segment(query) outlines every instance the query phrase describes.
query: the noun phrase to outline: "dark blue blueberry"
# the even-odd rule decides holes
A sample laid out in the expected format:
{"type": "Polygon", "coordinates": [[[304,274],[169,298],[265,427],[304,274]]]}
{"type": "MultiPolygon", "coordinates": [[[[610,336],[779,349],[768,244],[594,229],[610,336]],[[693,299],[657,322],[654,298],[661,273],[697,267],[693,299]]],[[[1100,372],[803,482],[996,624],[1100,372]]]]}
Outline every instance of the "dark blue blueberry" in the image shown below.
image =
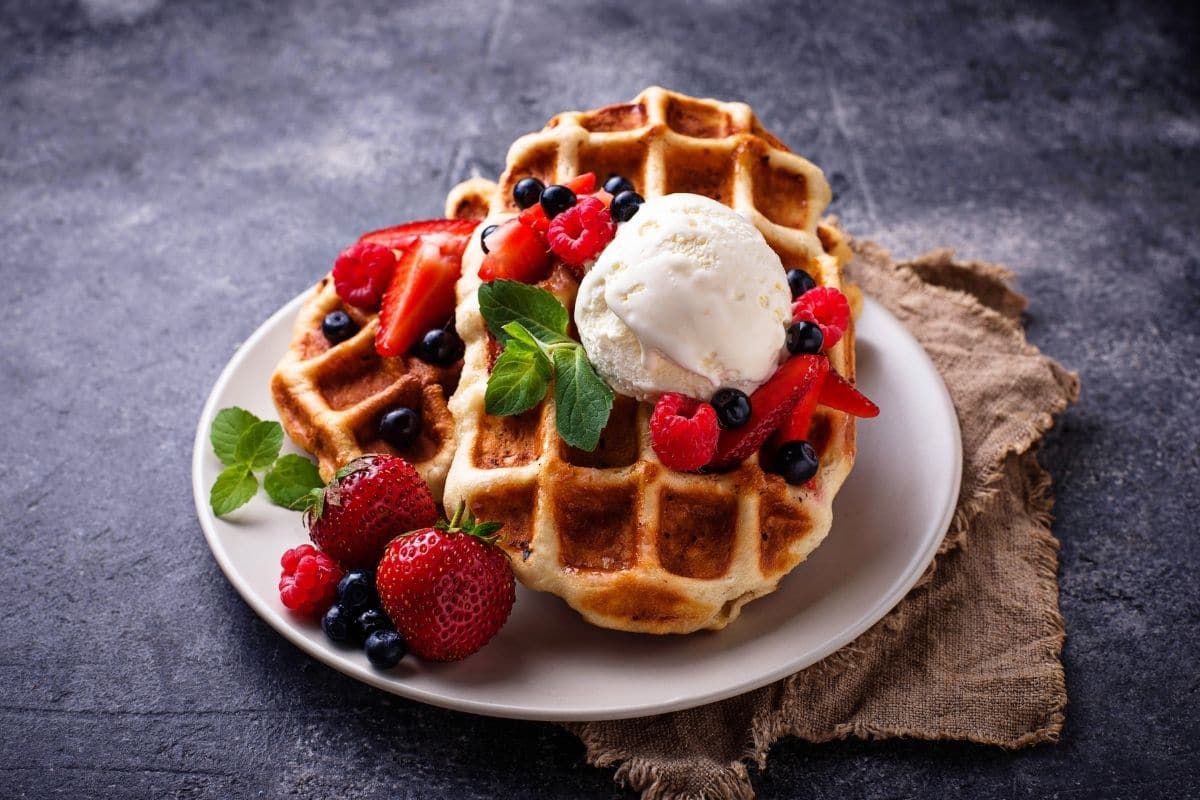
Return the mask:
{"type": "Polygon", "coordinates": [[[481,233],[480,242],[482,250],[485,254],[489,253],[490,251],[486,242],[487,237],[500,226],[494,224],[486,226],[481,233]]]}
{"type": "Polygon", "coordinates": [[[823,335],[819,326],[809,321],[802,321],[789,326],[786,335],[786,347],[791,354],[816,354],[821,352],[823,347],[823,335]]]}
{"type": "Polygon", "coordinates": [[[644,201],[643,197],[634,191],[628,189],[614,196],[610,209],[613,219],[619,222],[625,222],[632,218],[644,201]]]}
{"type": "Polygon", "coordinates": [[[634,186],[629,180],[622,176],[618,175],[613,175],[603,185],[604,190],[614,197],[624,191],[634,191],[634,186]]]}
{"type": "Polygon", "coordinates": [[[535,178],[529,177],[521,180],[516,183],[513,189],[513,196],[519,208],[524,209],[531,207],[539,202],[540,197],[545,187],[542,181],[535,178]]]}
{"type": "Polygon", "coordinates": [[[805,271],[800,269],[792,269],[787,271],[786,276],[791,291],[792,299],[796,299],[816,286],[814,279],[805,271]]]}
{"type": "Polygon", "coordinates": [[[723,388],[714,393],[710,401],[716,413],[719,424],[723,428],[728,429],[741,427],[749,421],[751,414],[751,405],[748,396],[743,392],[734,388],[723,388]]]}
{"type": "Polygon", "coordinates": [[[341,310],[335,310],[326,315],[322,323],[322,332],[330,344],[337,344],[352,337],[359,329],[347,313],[341,310]]]}
{"type": "Polygon", "coordinates": [[[406,644],[403,638],[393,630],[380,630],[374,632],[367,637],[364,646],[364,650],[370,663],[377,669],[388,669],[397,665],[407,652],[406,644]]]}
{"type": "Polygon", "coordinates": [[[776,471],[790,484],[797,485],[805,483],[815,475],[819,466],[818,457],[813,447],[807,441],[790,441],[782,445],[777,452],[775,460],[776,471]]]}
{"type": "Polygon", "coordinates": [[[436,328],[426,332],[417,347],[417,356],[426,362],[441,366],[450,366],[462,357],[465,348],[463,342],[453,329],[436,328]]]}
{"type": "Polygon", "coordinates": [[[372,632],[395,629],[390,620],[383,611],[377,608],[368,608],[358,613],[354,620],[353,629],[357,641],[361,642],[367,639],[372,632]]]}
{"type": "Polygon", "coordinates": [[[540,203],[548,218],[552,219],[576,204],[577,200],[575,193],[568,187],[556,184],[547,187],[541,192],[540,203]]]}
{"type": "Polygon", "coordinates": [[[346,573],[338,583],[336,594],[339,605],[350,611],[356,611],[374,605],[377,601],[373,575],[369,572],[362,570],[354,570],[346,573]]]}
{"type": "Polygon", "coordinates": [[[336,643],[344,643],[350,641],[354,635],[352,614],[339,605],[335,604],[324,615],[321,622],[322,629],[329,640],[336,643]]]}
{"type": "Polygon", "coordinates": [[[400,407],[388,411],[382,418],[379,425],[379,436],[388,444],[398,449],[403,449],[413,444],[421,433],[422,421],[420,413],[412,408],[400,407]]]}

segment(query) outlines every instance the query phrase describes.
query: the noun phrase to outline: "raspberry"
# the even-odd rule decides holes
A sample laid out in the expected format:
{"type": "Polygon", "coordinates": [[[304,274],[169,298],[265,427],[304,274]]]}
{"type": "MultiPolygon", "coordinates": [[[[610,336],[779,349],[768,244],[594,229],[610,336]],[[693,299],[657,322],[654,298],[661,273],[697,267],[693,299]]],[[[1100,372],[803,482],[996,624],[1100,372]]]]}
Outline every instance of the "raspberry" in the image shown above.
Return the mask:
{"type": "Polygon", "coordinates": [[[657,402],[649,423],[652,446],[662,463],[669,468],[679,471],[695,471],[708,464],[715,454],[720,431],[716,412],[712,406],[676,393],[669,393],[662,396],[657,402]]]}
{"type": "Polygon", "coordinates": [[[823,337],[823,350],[829,350],[840,340],[849,325],[850,317],[850,308],[847,299],[840,290],[830,287],[816,287],[806,292],[793,302],[793,322],[807,321],[815,323],[821,330],[823,337]]]}
{"type": "Polygon", "coordinates": [[[371,310],[378,309],[396,267],[396,256],[390,248],[377,243],[360,241],[343,251],[336,259],[333,269],[333,278],[337,293],[343,300],[351,305],[371,310]]]}
{"type": "Polygon", "coordinates": [[[303,544],[283,552],[280,563],[283,568],[279,582],[280,597],[284,606],[298,614],[308,616],[317,616],[324,613],[334,602],[338,583],[343,573],[334,560],[311,545],[303,544]]]}
{"type": "Polygon", "coordinates": [[[551,251],[571,267],[580,268],[588,261],[595,258],[613,238],[616,232],[616,225],[604,203],[598,198],[588,196],[580,198],[576,204],[554,217],[547,231],[547,238],[551,251]]]}

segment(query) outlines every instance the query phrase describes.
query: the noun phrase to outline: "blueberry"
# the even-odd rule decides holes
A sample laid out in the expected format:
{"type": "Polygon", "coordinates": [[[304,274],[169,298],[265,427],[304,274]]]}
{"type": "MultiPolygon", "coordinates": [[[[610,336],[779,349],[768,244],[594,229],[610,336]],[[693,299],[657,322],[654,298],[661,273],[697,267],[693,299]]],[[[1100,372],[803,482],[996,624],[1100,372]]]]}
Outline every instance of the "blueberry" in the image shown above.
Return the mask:
{"type": "Polygon", "coordinates": [[[322,323],[322,332],[330,344],[337,344],[352,337],[359,329],[347,313],[341,310],[335,310],[326,315],[322,323]]]}
{"type": "Polygon", "coordinates": [[[490,251],[486,242],[487,237],[500,226],[493,224],[485,227],[481,233],[480,242],[482,250],[485,254],[489,253],[490,251]]]}
{"type": "Polygon", "coordinates": [[[632,218],[645,199],[633,190],[627,190],[619,193],[614,198],[611,205],[611,214],[614,220],[621,222],[625,222],[632,218]]]}
{"type": "Polygon", "coordinates": [[[371,664],[378,669],[387,669],[393,667],[399,663],[406,653],[407,649],[404,641],[400,634],[390,630],[381,630],[373,633],[366,639],[364,650],[371,664]]]}
{"type": "Polygon", "coordinates": [[[819,463],[818,457],[813,447],[807,441],[790,441],[782,445],[776,454],[775,465],[776,471],[790,484],[797,485],[805,483],[815,475],[818,469],[819,463]]]}
{"type": "Polygon", "coordinates": [[[525,209],[537,204],[545,187],[542,181],[532,177],[528,177],[517,182],[513,189],[513,197],[520,209],[525,209]]]}
{"type": "Polygon", "coordinates": [[[548,218],[552,219],[576,204],[577,200],[575,193],[568,187],[556,184],[547,187],[541,192],[540,203],[548,218]]]}
{"type": "Polygon", "coordinates": [[[429,363],[441,366],[450,366],[463,356],[464,344],[455,331],[438,328],[426,332],[418,345],[416,353],[421,359],[429,363]]]}
{"type": "Polygon", "coordinates": [[[751,402],[745,393],[734,388],[723,388],[714,393],[710,401],[716,413],[720,427],[727,429],[741,427],[747,423],[751,415],[751,402]]]}
{"type": "Polygon", "coordinates": [[[791,292],[793,301],[816,286],[814,279],[805,271],[800,269],[789,269],[786,274],[787,279],[791,292]]]}
{"type": "Polygon", "coordinates": [[[421,432],[422,420],[419,411],[406,407],[398,407],[387,412],[382,418],[379,425],[379,435],[388,444],[399,449],[407,447],[414,443],[421,432]]]}
{"type": "Polygon", "coordinates": [[[823,347],[823,335],[819,326],[809,321],[801,321],[792,325],[787,329],[786,338],[786,347],[791,354],[815,354],[820,353],[823,347]]]}
{"type": "Polygon", "coordinates": [[[614,197],[624,191],[634,191],[634,186],[629,180],[622,176],[618,175],[613,175],[603,185],[604,190],[614,197]]]}
{"type": "Polygon", "coordinates": [[[377,631],[392,630],[393,626],[389,618],[379,608],[369,608],[358,613],[354,620],[353,629],[357,641],[361,642],[366,640],[373,633],[377,631]]]}
{"type": "Polygon", "coordinates": [[[353,570],[345,574],[337,585],[336,593],[338,604],[348,611],[356,611],[373,605],[377,600],[373,576],[369,572],[362,570],[353,570]]]}
{"type": "Polygon", "coordinates": [[[336,643],[344,643],[350,641],[353,635],[353,621],[351,613],[347,611],[339,605],[335,604],[324,615],[321,622],[322,629],[329,640],[336,643]]]}

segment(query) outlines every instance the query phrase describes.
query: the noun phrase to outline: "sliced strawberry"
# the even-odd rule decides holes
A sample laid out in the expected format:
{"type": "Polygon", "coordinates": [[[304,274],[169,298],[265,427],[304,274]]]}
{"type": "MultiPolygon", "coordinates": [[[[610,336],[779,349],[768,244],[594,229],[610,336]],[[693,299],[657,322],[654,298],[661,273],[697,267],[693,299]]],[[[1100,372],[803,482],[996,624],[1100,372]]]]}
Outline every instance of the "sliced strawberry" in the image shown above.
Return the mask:
{"type": "Polygon", "coordinates": [[[581,196],[590,194],[596,190],[596,178],[594,173],[590,172],[586,172],[581,174],[570,180],[562,184],[573,191],[577,196],[581,196]]]}
{"type": "Polygon", "coordinates": [[[442,326],[453,312],[456,304],[455,285],[461,273],[461,252],[447,254],[436,244],[426,241],[422,237],[405,250],[396,266],[395,273],[383,299],[375,341],[377,352],[386,357],[402,355],[428,330],[442,326]]]}
{"type": "Polygon", "coordinates": [[[518,219],[520,223],[541,235],[545,235],[549,227],[550,221],[540,204],[536,204],[520,212],[518,219]]]}
{"type": "Polygon", "coordinates": [[[824,382],[821,387],[818,400],[819,404],[842,411],[857,417],[869,418],[877,416],[880,412],[879,407],[859,391],[840,374],[830,370],[824,382]]]}
{"type": "Polygon", "coordinates": [[[440,219],[409,222],[369,232],[362,235],[358,241],[380,244],[395,250],[404,250],[419,238],[433,242],[441,247],[445,244],[456,244],[459,239],[463,240],[463,246],[480,221],[474,220],[440,219]]]}
{"type": "Polygon", "coordinates": [[[710,465],[714,469],[732,468],[758,450],[770,435],[783,424],[800,399],[822,380],[828,368],[828,359],[821,355],[797,355],[783,364],[771,378],[750,396],[751,414],[749,421],[743,426],[722,431],[718,442],[717,451],[710,465]]]}
{"type": "Polygon", "coordinates": [[[551,264],[550,254],[545,239],[535,231],[516,220],[510,220],[488,235],[488,251],[479,270],[479,278],[486,282],[502,278],[528,283],[536,283],[548,275],[551,264]]]}
{"type": "Polygon", "coordinates": [[[814,412],[819,402],[820,395],[829,375],[833,374],[829,369],[827,359],[821,359],[824,363],[823,367],[818,370],[820,374],[807,388],[800,397],[778,432],[778,442],[783,443],[791,441],[806,441],[814,412]]]}

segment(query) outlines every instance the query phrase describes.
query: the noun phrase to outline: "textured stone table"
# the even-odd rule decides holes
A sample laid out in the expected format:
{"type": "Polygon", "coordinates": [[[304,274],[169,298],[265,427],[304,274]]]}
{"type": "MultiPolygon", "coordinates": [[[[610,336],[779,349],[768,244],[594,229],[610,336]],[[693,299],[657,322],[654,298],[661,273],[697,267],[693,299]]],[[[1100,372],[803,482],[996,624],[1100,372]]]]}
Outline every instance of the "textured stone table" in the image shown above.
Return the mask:
{"type": "Polygon", "coordinates": [[[1029,338],[1082,374],[1084,391],[1042,455],[1055,477],[1070,710],[1061,744],[1013,754],[969,745],[909,742],[778,745],[757,784],[761,797],[1200,797],[1200,579],[1200,460],[1195,403],[1200,396],[1200,45],[1195,7],[1137,4],[1054,11],[1048,5],[933,5],[912,12],[885,1],[791,7],[707,2],[537,4],[287,2],[162,3],[155,0],[0,2],[0,264],[9,299],[0,318],[2,565],[0,569],[0,797],[616,797],[608,773],[587,767],[576,740],[551,725],[484,719],[419,705],[366,688],[308,658],[258,620],[223,578],[202,539],[190,499],[190,445],[201,402],[227,358],[267,315],[325,271],[340,246],[362,230],[438,212],[445,190],[470,173],[497,174],[509,141],[559,111],[626,99],[649,83],[752,103],[771,129],[827,170],[845,226],[906,256],[937,245],[1013,266],[1030,298],[1029,338]]]}

